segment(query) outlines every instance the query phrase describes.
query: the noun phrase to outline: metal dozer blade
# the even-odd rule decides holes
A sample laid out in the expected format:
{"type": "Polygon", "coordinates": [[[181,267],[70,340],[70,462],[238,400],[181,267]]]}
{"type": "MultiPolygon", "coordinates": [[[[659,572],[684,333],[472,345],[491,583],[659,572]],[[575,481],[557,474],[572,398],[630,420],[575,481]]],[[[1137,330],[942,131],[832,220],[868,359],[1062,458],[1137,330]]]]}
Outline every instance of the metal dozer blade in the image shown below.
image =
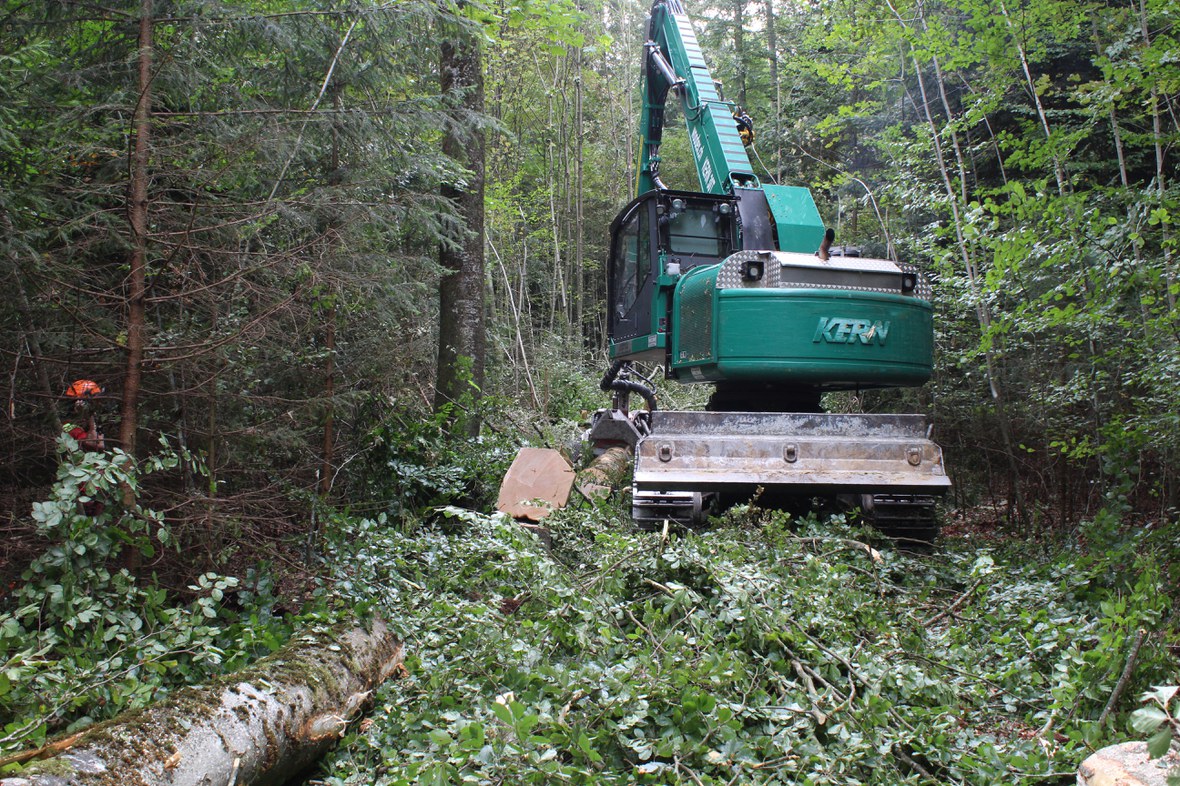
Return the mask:
{"type": "Polygon", "coordinates": [[[633,488],[633,517],[642,528],[658,528],[668,519],[690,525],[702,524],[713,503],[730,504],[759,494],[768,499],[826,497],[840,499],[846,506],[859,508],[868,520],[892,538],[929,543],[937,532],[933,509],[936,499],[950,487],[939,446],[930,440],[927,419],[920,415],[868,415],[758,412],[658,411],[650,413],[650,431],[636,443],[633,488]]]}
{"type": "Polygon", "coordinates": [[[710,515],[732,505],[755,499],[763,507],[812,510],[816,501],[836,503],[845,510],[857,510],[862,519],[903,545],[928,546],[939,533],[934,504],[951,486],[940,447],[931,440],[932,427],[923,414],[843,414],[766,411],[658,411],[652,380],[638,375],[630,363],[615,361],[599,385],[613,394],[612,407],[595,412],[587,437],[597,454],[617,445],[633,451],[632,517],[642,529],[660,529],[668,522],[693,527],[704,525],[710,515]],[[631,412],[627,400],[633,394],[643,396],[647,409],[631,412]]]}

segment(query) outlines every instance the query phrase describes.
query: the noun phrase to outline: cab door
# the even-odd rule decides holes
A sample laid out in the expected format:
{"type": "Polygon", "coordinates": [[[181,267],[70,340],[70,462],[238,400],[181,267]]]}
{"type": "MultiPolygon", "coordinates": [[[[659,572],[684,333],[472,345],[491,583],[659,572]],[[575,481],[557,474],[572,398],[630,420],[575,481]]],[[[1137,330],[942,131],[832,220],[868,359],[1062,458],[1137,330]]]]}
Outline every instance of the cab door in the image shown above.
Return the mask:
{"type": "Polygon", "coordinates": [[[630,203],[616,218],[611,227],[611,249],[608,264],[608,332],[612,345],[633,340],[654,333],[652,314],[656,254],[655,233],[651,232],[655,217],[656,193],[651,192],[630,203]]]}

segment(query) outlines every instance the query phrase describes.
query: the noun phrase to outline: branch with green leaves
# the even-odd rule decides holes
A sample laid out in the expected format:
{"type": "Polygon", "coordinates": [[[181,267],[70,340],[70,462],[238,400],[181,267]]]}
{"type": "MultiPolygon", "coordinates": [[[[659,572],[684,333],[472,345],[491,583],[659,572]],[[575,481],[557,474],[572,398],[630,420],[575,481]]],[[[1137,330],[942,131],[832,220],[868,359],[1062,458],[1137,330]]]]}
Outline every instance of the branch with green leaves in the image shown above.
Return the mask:
{"type": "MultiPolygon", "coordinates": [[[[1131,724],[1134,730],[1142,734],[1150,735],[1147,742],[1148,753],[1152,759],[1158,759],[1168,754],[1170,750],[1180,751],[1180,686],[1157,686],[1152,690],[1142,694],[1141,699],[1145,706],[1138,709],[1131,715],[1131,724]]],[[[1180,786],[1180,766],[1172,768],[1167,777],[1167,786],[1180,786]]]]}

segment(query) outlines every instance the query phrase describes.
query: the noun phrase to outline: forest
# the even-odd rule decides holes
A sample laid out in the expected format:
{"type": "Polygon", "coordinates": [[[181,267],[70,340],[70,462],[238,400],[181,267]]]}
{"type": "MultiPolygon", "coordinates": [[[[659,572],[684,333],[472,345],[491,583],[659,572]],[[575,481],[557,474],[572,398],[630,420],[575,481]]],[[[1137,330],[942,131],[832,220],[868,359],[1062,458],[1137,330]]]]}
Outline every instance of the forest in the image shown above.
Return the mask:
{"type": "MultiPolygon", "coordinates": [[[[378,618],[405,643],[405,661],[341,730],[336,748],[293,783],[1074,784],[1079,762],[1106,744],[1145,740],[1154,757],[1180,754],[1180,233],[1180,5],[1158,0],[686,0],[705,57],[727,100],[753,119],[752,165],[762,182],[807,187],[838,243],[917,267],[933,287],[935,370],[925,386],[826,393],[828,412],[926,414],[954,485],[937,509],[942,534],[931,550],[903,549],[847,513],[781,511],[749,499],[698,530],[643,532],[633,526],[626,479],[607,497],[575,499],[545,520],[545,539],[493,511],[501,479],[521,446],[554,447],[576,463],[589,414],[610,404],[599,383],[607,367],[609,226],[636,193],[648,0],[136,0],[6,0],[0,15],[0,287],[0,392],[0,784],[16,783],[55,741],[247,667],[306,634],[378,618]]],[[[681,109],[669,99],[660,174],[671,189],[700,191],[681,109]]],[[[658,381],[662,409],[700,409],[708,386],[658,381]]]]}

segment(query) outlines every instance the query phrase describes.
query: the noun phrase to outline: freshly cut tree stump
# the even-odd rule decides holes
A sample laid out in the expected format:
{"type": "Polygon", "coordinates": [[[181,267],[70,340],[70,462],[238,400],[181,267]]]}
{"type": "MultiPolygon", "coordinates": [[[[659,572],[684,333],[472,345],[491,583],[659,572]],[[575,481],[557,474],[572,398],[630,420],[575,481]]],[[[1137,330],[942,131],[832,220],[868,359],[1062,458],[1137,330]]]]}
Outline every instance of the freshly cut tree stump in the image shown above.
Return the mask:
{"type": "Polygon", "coordinates": [[[116,718],[44,748],[19,775],[0,777],[0,786],[232,786],[236,784],[280,784],[299,773],[324,754],[370,699],[373,689],[397,670],[403,659],[403,645],[378,618],[363,626],[356,622],[325,631],[299,633],[284,648],[247,669],[221,679],[209,688],[181,690],[152,706],[116,718]]]}
{"type": "Polygon", "coordinates": [[[550,514],[553,510],[562,508],[567,504],[574,479],[574,472],[560,452],[550,449],[524,447],[520,450],[502,481],[496,508],[515,518],[538,522],[550,514]]]}
{"type": "Polygon", "coordinates": [[[1180,754],[1172,751],[1157,759],[1152,759],[1147,750],[1147,743],[1140,741],[1111,745],[1094,753],[1080,765],[1077,776],[1077,786],[1166,786],[1168,773],[1180,768],[1180,754]]]}

